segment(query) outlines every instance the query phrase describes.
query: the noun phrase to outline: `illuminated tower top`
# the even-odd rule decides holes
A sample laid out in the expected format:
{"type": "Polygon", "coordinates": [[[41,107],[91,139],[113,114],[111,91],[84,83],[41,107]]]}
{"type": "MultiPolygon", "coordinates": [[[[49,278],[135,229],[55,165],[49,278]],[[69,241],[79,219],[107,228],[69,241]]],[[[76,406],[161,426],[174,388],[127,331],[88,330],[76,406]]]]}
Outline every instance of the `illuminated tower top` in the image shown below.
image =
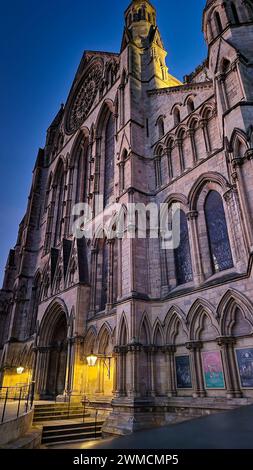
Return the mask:
{"type": "Polygon", "coordinates": [[[125,21],[127,29],[131,31],[132,37],[134,40],[138,37],[142,37],[143,39],[149,35],[150,29],[154,29],[156,26],[156,10],[149,1],[145,0],[133,0],[125,12],[125,21]]]}

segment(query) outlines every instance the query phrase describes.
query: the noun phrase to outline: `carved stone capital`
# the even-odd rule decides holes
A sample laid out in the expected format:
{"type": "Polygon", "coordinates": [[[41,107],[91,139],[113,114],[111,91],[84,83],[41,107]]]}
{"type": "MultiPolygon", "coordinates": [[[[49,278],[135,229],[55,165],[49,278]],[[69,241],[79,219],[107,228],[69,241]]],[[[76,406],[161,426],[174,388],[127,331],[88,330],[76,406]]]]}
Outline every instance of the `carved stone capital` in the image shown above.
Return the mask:
{"type": "Polygon", "coordinates": [[[186,214],[188,220],[192,220],[197,219],[199,214],[198,211],[191,211],[186,214]]]}
{"type": "Polygon", "coordinates": [[[222,347],[227,346],[231,346],[235,345],[236,341],[237,340],[233,337],[228,337],[222,336],[224,337],[218,337],[217,340],[217,344],[222,347]]]}
{"type": "Polygon", "coordinates": [[[186,348],[191,351],[194,351],[201,350],[203,346],[203,343],[200,341],[194,341],[186,343],[186,348]]]}

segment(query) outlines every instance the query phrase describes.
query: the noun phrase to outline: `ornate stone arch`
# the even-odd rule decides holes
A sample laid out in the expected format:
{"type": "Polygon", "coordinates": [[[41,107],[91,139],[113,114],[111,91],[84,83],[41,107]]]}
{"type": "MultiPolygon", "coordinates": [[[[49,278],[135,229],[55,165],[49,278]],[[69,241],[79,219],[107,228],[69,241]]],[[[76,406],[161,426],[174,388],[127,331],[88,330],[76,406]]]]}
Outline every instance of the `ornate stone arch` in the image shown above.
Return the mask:
{"type": "Polygon", "coordinates": [[[109,343],[111,342],[112,344],[112,329],[108,322],[105,322],[101,327],[98,333],[97,338],[97,349],[98,353],[103,354],[105,354],[106,348],[107,348],[109,343]]]}
{"type": "Polygon", "coordinates": [[[153,326],[152,339],[152,344],[159,346],[164,346],[165,344],[165,340],[163,326],[159,318],[157,318],[153,326]],[[158,344],[157,337],[158,339],[158,335],[160,335],[162,344],[158,344]]]}
{"type": "Polygon", "coordinates": [[[89,354],[94,351],[97,350],[97,330],[95,326],[93,325],[91,325],[88,329],[85,335],[84,344],[84,352],[85,354],[89,354]]]}
{"type": "Polygon", "coordinates": [[[52,335],[59,320],[63,316],[65,316],[66,324],[68,324],[68,320],[69,316],[67,307],[65,303],[61,298],[58,297],[52,301],[47,308],[40,323],[39,330],[39,345],[42,346],[49,345],[52,335]]]}
{"type": "Polygon", "coordinates": [[[189,311],[187,317],[187,325],[189,329],[189,334],[190,340],[199,340],[204,327],[204,322],[207,316],[213,329],[215,333],[216,337],[220,336],[220,330],[219,325],[215,317],[215,309],[211,303],[204,299],[197,299],[192,306],[189,311]]]}
{"type": "Polygon", "coordinates": [[[164,325],[165,329],[165,333],[166,343],[169,344],[175,344],[175,340],[178,333],[180,324],[181,324],[183,332],[184,332],[187,338],[188,338],[188,330],[186,325],[185,316],[182,310],[177,306],[172,306],[169,310],[165,318],[164,325]]]}
{"type": "Polygon", "coordinates": [[[251,334],[253,331],[253,305],[251,301],[244,295],[238,291],[234,289],[229,289],[224,295],[220,301],[217,310],[217,318],[219,321],[222,335],[232,335],[232,329],[236,321],[235,314],[236,316],[236,309],[240,308],[239,309],[244,319],[248,324],[251,330],[251,334]]]}
{"type": "Polygon", "coordinates": [[[247,151],[249,147],[248,145],[248,141],[246,133],[242,130],[238,128],[235,128],[232,133],[229,144],[229,150],[232,154],[233,151],[234,158],[236,158],[243,157],[245,152],[247,151]],[[245,151],[239,150],[241,146],[245,149],[245,151]]]}
{"type": "Polygon", "coordinates": [[[203,174],[196,180],[191,189],[188,196],[188,202],[190,210],[193,211],[197,209],[197,205],[199,197],[200,194],[204,186],[209,183],[215,183],[220,190],[219,192],[223,194],[230,189],[230,185],[226,178],[224,176],[217,172],[209,172],[204,174],[203,174]]]}
{"type": "Polygon", "coordinates": [[[151,344],[152,327],[150,321],[146,312],[144,312],[142,316],[141,321],[139,326],[138,335],[139,340],[141,343],[143,339],[145,336],[145,344],[151,344]]]}
{"type": "Polygon", "coordinates": [[[127,321],[125,313],[123,312],[120,319],[118,331],[118,337],[117,344],[120,345],[125,345],[129,343],[129,330],[127,321]]]}
{"type": "Polygon", "coordinates": [[[99,111],[95,124],[96,131],[96,135],[97,137],[101,137],[104,128],[108,118],[109,113],[115,114],[115,107],[113,101],[110,99],[105,99],[102,104],[99,111]]]}

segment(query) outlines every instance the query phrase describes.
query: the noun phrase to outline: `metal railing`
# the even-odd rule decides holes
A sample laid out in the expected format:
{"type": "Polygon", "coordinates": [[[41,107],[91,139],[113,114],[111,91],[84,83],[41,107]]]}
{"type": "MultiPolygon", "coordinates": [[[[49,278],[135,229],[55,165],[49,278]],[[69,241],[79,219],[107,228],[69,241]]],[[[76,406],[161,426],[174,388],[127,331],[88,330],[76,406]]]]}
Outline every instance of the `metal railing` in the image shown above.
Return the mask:
{"type": "Polygon", "coordinates": [[[9,420],[17,418],[21,415],[26,413],[33,407],[35,384],[35,382],[31,382],[30,384],[18,384],[12,387],[0,387],[0,423],[4,423],[4,420],[9,420]]]}

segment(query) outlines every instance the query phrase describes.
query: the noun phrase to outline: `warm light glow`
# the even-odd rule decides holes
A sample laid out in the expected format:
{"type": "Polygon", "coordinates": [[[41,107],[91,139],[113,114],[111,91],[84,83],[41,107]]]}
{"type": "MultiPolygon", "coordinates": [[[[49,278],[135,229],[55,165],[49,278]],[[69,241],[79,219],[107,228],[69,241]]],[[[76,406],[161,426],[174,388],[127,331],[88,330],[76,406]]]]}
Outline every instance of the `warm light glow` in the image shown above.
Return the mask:
{"type": "Polygon", "coordinates": [[[21,367],[21,366],[17,368],[17,374],[21,375],[24,371],[24,367],[21,367]]]}
{"type": "Polygon", "coordinates": [[[88,356],[87,355],[87,360],[88,366],[95,366],[97,361],[97,356],[93,354],[92,354],[88,356]]]}

